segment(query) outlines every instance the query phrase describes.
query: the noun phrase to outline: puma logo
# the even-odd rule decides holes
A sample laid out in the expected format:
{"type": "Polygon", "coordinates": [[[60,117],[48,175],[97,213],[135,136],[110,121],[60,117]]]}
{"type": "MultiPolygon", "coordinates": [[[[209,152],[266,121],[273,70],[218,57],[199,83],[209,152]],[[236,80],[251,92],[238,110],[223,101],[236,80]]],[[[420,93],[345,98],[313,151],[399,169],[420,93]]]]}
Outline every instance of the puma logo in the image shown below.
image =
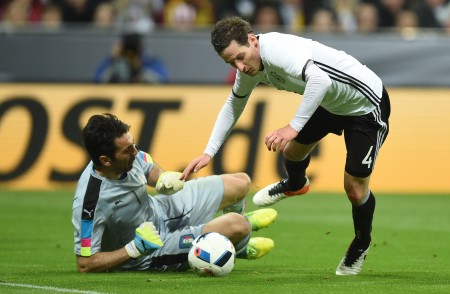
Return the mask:
{"type": "Polygon", "coordinates": [[[91,219],[92,215],[91,214],[95,211],[93,209],[89,211],[87,209],[83,209],[83,212],[87,213],[91,219]]]}
{"type": "Polygon", "coordinates": [[[120,203],[125,203],[121,200],[118,200],[113,203],[116,205],[118,205],[120,203]]]}

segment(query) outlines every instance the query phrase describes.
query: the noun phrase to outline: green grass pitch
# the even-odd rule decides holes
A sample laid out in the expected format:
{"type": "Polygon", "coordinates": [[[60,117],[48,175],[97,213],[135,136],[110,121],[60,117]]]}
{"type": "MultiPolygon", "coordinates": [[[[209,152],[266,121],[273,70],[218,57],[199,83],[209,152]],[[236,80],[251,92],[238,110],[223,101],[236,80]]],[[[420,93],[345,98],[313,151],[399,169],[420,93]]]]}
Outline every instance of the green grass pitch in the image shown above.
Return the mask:
{"type": "MultiPolygon", "coordinates": [[[[233,272],[225,278],[203,278],[195,276],[192,272],[174,273],[129,273],[79,274],[76,270],[73,249],[73,231],[71,223],[71,208],[73,191],[23,192],[0,190],[0,293],[235,293],[450,293],[450,195],[419,195],[377,194],[377,206],[374,221],[373,242],[361,275],[341,277],[335,276],[334,271],[353,236],[350,205],[344,194],[310,193],[304,196],[284,200],[274,206],[278,212],[278,218],[272,226],[253,235],[274,238],[275,250],[260,260],[251,261],[237,260],[233,272]]],[[[249,195],[249,210],[254,209],[249,195]]]]}

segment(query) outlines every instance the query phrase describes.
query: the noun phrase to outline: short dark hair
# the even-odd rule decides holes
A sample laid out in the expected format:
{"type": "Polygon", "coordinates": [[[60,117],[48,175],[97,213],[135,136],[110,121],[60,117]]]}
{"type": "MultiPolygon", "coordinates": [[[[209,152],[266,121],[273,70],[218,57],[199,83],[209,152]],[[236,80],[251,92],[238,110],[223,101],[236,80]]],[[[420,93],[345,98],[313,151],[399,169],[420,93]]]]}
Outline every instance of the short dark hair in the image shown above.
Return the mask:
{"type": "Polygon", "coordinates": [[[122,43],[122,49],[124,54],[129,53],[134,54],[140,56],[143,54],[143,48],[142,37],[140,34],[136,33],[127,33],[123,34],[121,39],[122,43]]]}
{"type": "Polygon", "coordinates": [[[83,130],[83,139],[85,147],[91,158],[95,166],[101,166],[100,156],[104,155],[109,157],[115,159],[116,146],[115,139],[120,137],[129,131],[130,126],[118,119],[115,115],[108,113],[103,113],[105,114],[91,116],[83,130]]]}
{"type": "Polygon", "coordinates": [[[222,54],[224,50],[228,47],[233,40],[237,42],[240,45],[249,45],[248,38],[248,34],[253,32],[251,25],[245,20],[241,18],[236,16],[231,16],[223,19],[216,23],[212,32],[211,33],[211,42],[216,52],[220,55],[222,54]]]}

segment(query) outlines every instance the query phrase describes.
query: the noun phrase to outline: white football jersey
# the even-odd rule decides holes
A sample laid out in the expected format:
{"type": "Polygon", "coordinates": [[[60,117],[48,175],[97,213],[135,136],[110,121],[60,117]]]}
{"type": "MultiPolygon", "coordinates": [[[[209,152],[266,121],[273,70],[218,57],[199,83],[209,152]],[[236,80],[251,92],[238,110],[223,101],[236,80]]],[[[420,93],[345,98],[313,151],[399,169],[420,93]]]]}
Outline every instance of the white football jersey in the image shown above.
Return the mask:
{"type": "Polygon", "coordinates": [[[253,89],[260,83],[279,89],[303,95],[302,101],[290,123],[296,131],[300,131],[319,105],[335,115],[356,116],[367,114],[374,110],[381,100],[383,86],[380,78],[371,70],[350,55],[312,40],[293,35],[273,32],[258,35],[262,63],[264,68],[255,76],[249,76],[237,70],[236,79],[229,97],[219,114],[205,152],[211,156],[214,156],[226,138],[240,116],[248,100],[253,89]]]}

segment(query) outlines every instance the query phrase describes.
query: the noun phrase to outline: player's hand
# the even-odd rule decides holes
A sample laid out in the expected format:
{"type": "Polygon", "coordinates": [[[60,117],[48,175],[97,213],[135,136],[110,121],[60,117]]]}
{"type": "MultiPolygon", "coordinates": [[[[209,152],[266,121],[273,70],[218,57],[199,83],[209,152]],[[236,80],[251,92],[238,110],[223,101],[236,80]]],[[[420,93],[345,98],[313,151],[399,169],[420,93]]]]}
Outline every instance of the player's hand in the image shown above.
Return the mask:
{"type": "Polygon", "coordinates": [[[286,126],[273,132],[265,137],[265,143],[269,151],[273,151],[276,152],[277,150],[282,151],[283,151],[289,141],[290,141],[297,137],[298,133],[289,125],[286,126]]]}
{"type": "Polygon", "coordinates": [[[156,228],[152,222],[144,222],[136,229],[135,238],[125,246],[126,251],[131,258],[139,258],[145,255],[148,255],[160,248],[164,245],[160,237],[156,228]]]}
{"type": "Polygon", "coordinates": [[[187,179],[191,173],[195,173],[199,171],[202,168],[209,164],[211,157],[207,154],[203,154],[199,157],[198,157],[190,162],[183,172],[180,178],[180,180],[187,180],[187,179]]]}
{"type": "Polygon", "coordinates": [[[158,193],[168,195],[174,194],[176,192],[182,189],[184,185],[184,180],[180,180],[182,173],[179,172],[167,171],[165,172],[164,172],[160,175],[156,184],[156,189],[158,193]]]}

